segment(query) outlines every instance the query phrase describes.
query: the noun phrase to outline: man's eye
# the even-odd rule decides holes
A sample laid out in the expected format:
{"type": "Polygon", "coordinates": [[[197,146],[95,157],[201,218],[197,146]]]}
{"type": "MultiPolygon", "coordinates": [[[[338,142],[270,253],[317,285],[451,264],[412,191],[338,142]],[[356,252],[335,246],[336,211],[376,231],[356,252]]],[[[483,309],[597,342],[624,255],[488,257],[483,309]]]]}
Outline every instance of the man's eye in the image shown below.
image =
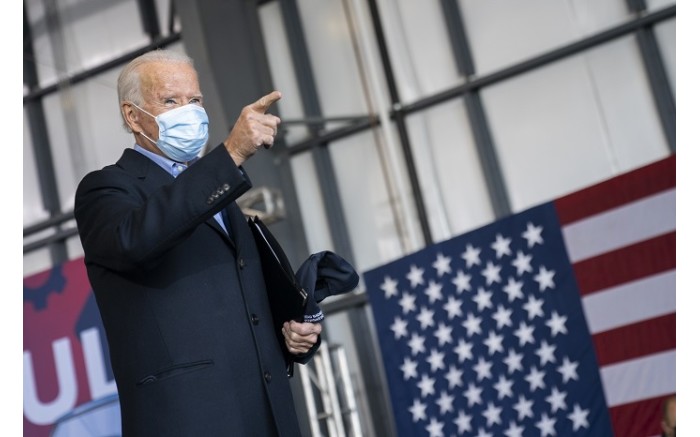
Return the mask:
{"type": "Polygon", "coordinates": [[[175,99],[166,99],[164,103],[167,105],[169,105],[176,104],[176,103],[175,99]]]}
{"type": "Polygon", "coordinates": [[[200,98],[192,98],[189,103],[200,104],[201,106],[201,102],[202,103],[200,98]]]}

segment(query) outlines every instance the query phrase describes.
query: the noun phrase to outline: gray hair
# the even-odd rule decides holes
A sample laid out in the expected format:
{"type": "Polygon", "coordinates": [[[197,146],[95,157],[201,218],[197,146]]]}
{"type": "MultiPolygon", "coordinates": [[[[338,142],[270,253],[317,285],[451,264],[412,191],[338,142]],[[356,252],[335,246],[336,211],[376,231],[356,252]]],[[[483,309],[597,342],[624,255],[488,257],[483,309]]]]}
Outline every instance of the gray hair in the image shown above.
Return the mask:
{"type": "Polygon", "coordinates": [[[139,106],[143,105],[143,96],[141,88],[141,67],[146,64],[155,62],[178,63],[183,63],[194,67],[193,61],[190,57],[183,53],[171,50],[158,49],[146,53],[130,61],[122,70],[118,78],[117,88],[120,112],[123,120],[123,125],[127,132],[132,132],[121,110],[121,103],[125,101],[132,102],[139,106]]]}

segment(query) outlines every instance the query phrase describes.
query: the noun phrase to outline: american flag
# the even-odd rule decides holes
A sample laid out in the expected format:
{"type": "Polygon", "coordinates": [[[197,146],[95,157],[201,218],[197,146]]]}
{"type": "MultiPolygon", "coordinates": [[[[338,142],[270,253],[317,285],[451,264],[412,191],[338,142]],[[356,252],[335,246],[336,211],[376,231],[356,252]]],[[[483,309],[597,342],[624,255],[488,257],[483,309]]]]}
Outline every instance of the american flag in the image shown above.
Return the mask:
{"type": "Polygon", "coordinates": [[[364,274],[380,344],[398,435],[403,436],[521,436],[660,436],[661,405],[664,398],[675,393],[675,154],[665,159],[566,196],[497,221],[479,229],[426,248],[364,274]]]}

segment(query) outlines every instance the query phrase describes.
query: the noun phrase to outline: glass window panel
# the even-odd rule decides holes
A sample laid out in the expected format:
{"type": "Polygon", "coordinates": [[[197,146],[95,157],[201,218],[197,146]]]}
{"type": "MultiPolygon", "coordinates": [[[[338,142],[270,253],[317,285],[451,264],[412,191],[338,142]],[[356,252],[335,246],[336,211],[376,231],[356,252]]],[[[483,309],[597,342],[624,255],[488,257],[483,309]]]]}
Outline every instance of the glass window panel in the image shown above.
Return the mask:
{"type": "Polygon", "coordinates": [[[647,10],[652,11],[654,11],[668,7],[677,5],[675,0],[646,0],[647,8],[647,10]]]}
{"type": "MultiPolygon", "coordinates": [[[[54,265],[48,245],[23,254],[24,277],[26,276],[50,269],[54,265]]],[[[29,244],[53,236],[56,232],[70,230],[76,227],[75,220],[69,220],[57,228],[53,227],[34,234],[25,238],[24,245],[29,244]]],[[[76,232],[75,235],[66,239],[65,242],[66,251],[68,260],[71,260],[83,257],[84,253],[79,237],[76,232]]]]}
{"type": "Polygon", "coordinates": [[[634,15],[629,10],[626,0],[570,0],[566,1],[573,26],[571,30],[574,32],[577,38],[585,37],[621,24],[626,21],[633,19],[634,15]]]}
{"type": "Polygon", "coordinates": [[[568,59],[483,90],[482,97],[514,210],[521,210],[663,157],[668,153],[633,37],[629,37],[594,50],[586,54],[568,59]]]}
{"type": "Polygon", "coordinates": [[[60,170],[56,172],[61,204],[64,211],[71,209],[75,190],[79,181],[88,172],[112,163],[118,159],[123,149],[133,145],[133,138],[122,127],[116,91],[116,77],[119,71],[113,70],[46,97],[43,100],[55,168],[60,170]]]}
{"type": "MultiPolygon", "coordinates": [[[[72,211],[73,199],[78,182],[89,172],[113,163],[120,157],[124,149],[132,147],[134,142],[133,136],[123,128],[117,95],[117,78],[122,65],[74,85],[63,88],[57,92],[47,95],[42,101],[57,183],[62,212],[72,211]]],[[[180,44],[170,47],[175,50],[183,50],[180,44]]],[[[25,166],[34,166],[34,163],[25,161],[25,166]]],[[[26,188],[34,189],[31,181],[26,188]]],[[[25,198],[34,196],[25,192],[25,198]]],[[[25,138],[29,140],[29,135],[25,133],[25,138]]],[[[25,152],[29,146],[25,145],[25,152]]]]}
{"type": "Polygon", "coordinates": [[[464,79],[459,73],[453,56],[440,2],[419,0],[384,0],[378,2],[381,12],[382,24],[397,84],[402,101],[409,102],[462,83],[464,79]]]}
{"type": "Polygon", "coordinates": [[[52,266],[51,254],[48,248],[42,248],[24,254],[23,259],[23,276],[26,277],[50,269],[52,266]]]}
{"type": "Polygon", "coordinates": [[[407,122],[411,144],[434,240],[441,241],[475,228],[494,219],[478,155],[476,150],[463,99],[454,99],[449,102],[409,116],[407,122]]]}
{"type": "MultiPolygon", "coordinates": [[[[313,72],[316,89],[323,117],[351,116],[368,113],[362,78],[358,67],[358,63],[353,41],[354,36],[348,23],[342,1],[338,0],[317,1],[311,0],[299,0],[298,6],[313,72]]],[[[312,78],[300,78],[300,80],[309,80],[312,78]]]]}
{"type": "Polygon", "coordinates": [[[36,162],[30,130],[29,122],[25,109],[24,113],[23,152],[23,224],[25,227],[39,222],[48,218],[49,214],[45,209],[43,204],[40,183],[36,166],[36,162]]]}
{"type": "Polygon", "coordinates": [[[630,35],[591,50],[581,57],[590,71],[594,95],[599,101],[599,110],[612,151],[610,158],[615,173],[627,171],[661,158],[668,153],[668,147],[662,129],[644,65],[638,47],[636,38],[630,35]]]}
{"type": "MultiPolygon", "coordinates": [[[[74,167],[84,158],[82,149],[88,145],[85,133],[81,129],[77,121],[76,109],[71,106],[82,101],[83,97],[78,90],[80,86],[74,86],[65,91],[48,95],[42,100],[51,150],[61,208],[64,211],[68,211],[72,206],[72,202],[79,177],[79,173],[86,173],[85,169],[78,170],[74,167]]],[[[117,102],[112,101],[113,106],[117,102]]]]}
{"type": "Polygon", "coordinates": [[[366,132],[333,143],[330,147],[331,157],[336,174],[347,227],[354,253],[355,267],[358,273],[404,255],[392,203],[395,199],[390,198],[387,188],[387,183],[383,167],[372,132],[366,132]]]}
{"type": "MultiPolygon", "coordinates": [[[[84,252],[78,235],[76,234],[75,236],[70,238],[66,240],[66,244],[68,253],[68,258],[71,260],[79,258],[84,256],[84,252]]],[[[75,221],[73,220],[65,224],[64,228],[75,228],[75,221]]]]}
{"type": "Polygon", "coordinates": [[[310,253],[314,253],[325,250],[333,250],[332,240],[326,217],[322,194],[320,190],[321,185],[317,177],[311,153],[306,152],[293,156],[290,161],[302,219],[308,248],[310,253]]]}
{"type": "MultiPolygon", "coordinates": [[[[23,274],[25,277],[30,275],[48,270],[54,265],[50,250],[48,246],[44,246],[23,254],[23,274]]],[[[70,220],[57,228],[53,228],[45,229],[30,236],[25,237],[23,244],[25,245],[34,243],[53,236],[58,231],[67,230],[75,227],[75,222],[70,220]]],[[[77,234],[67,239],[66,244],[67,254],[68,260],[76,259],[82,257],[84,253],[77,234]]]]}
{"type": "Polygon", "coordinates": [[[299,120],[304,118],[304,112],[298,84],[292,60],[293,55],[290,50],[281,13],[279,2],[270,2],[259,8],[258,10],[267,57],[274,87],[284,95],[277,105],[280,111],[280,117],[283,123],[280,127],[285,136],[286,145],[291,145],[308,137],[308,130],[304,124],[286,123],[286,120],[299,120]]]}
{"type": "Polygon", "coordinates": [[[654,27],[654,32],[657,39],[661,54],[674,96],[676,92],[676,21],[675,18],[660,23],[654,27]]]}
{"type": "Polygon", "coordinates": [[[477,73],[482,75],[528,59],[576,41],[582,37],[630,18],[624,1],[596,0],[533,0],[525,2],[517,0],[460,0],[462,16],[468,36],[477,73]]]}
{"type": "MultiPolygon", "coordinates": [[[[117,93],[117,77],[123,66],[119,66],[111,70],[74,85],[65,88],[44,98],[43,103],[56,173],[60,198],[63,211],[72,209],[75,188],[84,175],[91,171],[113,163],[120,157],[124,149],[133,147],[134,142],[133,135],[123,128],[117,93]]],[[[182,52],[182,44],[175,44],[168,48],[182,52]]]]}
{"type": "Polygon", "coordinates": [[[26,1],[28,18],[33,34],[35,57],[41,86],[53,84],[67,76],[101,64],[118,56],[149,43],[149,37],[143,32],[137,2],[136,0],[104,1],[56,1],[57,11],[49,16],[44,6],[46,2],[38,0],[26,1]]]}
{"type": "MultiPolygon", "coordinates": [[[[155,0],[156,7],[157,11],[161,34],[164,35],[170,35],[169,26],[171,8],[175,7],[173,0],[155,0]]],[[[179,32],[181,28],[179,17],[178,18],[177,13],[174,18],[174,32],[179,32]]]]}

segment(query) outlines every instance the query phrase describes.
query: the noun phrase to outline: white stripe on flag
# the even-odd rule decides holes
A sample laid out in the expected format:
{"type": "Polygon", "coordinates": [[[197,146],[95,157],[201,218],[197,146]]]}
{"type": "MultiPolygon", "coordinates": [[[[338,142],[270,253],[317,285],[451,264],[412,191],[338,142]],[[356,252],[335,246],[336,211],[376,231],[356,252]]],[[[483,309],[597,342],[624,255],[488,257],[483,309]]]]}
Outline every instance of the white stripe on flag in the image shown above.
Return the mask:
{"type": "Polygon", "coordinates": [[[676,226],[675,220],[676,200],[675,189],[671,189],[619,207],[564,226],[562,230],[569,257],[572,263],[605,253],[638,242],[673,231],[676,226]]]}
{"type": "Polygon", "coordinates": [[[675,371],[676,361],[676,351],[672,350],[607,366],[601,368],[601,375],[603,387],[609,408],[612,407],[649,398],[665,395],[676,391],[675,371]]]}
{"type": "Polygon", "coordinates": [[[672,313],[676,310],[675,294],[676,280],[676,274],[675,270],[651,276],[584,296],[582,300],[583,309],[591,334],[595,334],[629,324],[672,313]]]}

